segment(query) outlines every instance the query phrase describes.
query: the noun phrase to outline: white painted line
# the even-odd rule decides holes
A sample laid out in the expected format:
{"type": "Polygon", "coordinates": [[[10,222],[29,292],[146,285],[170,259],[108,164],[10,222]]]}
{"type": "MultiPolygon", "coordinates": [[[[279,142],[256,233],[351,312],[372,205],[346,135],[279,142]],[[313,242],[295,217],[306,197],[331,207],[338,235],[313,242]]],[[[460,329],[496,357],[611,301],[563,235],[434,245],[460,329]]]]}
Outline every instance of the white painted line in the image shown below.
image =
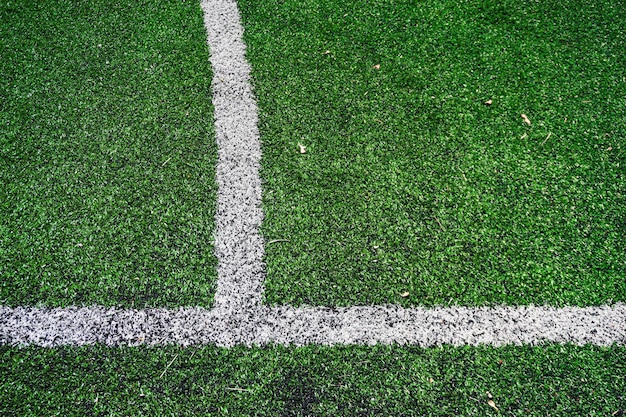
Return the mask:
{"type": "Polygon", "coordinates": [[[427,347],[445,344],[454,345],[483,345],[500,346],[508,344],[538,344],[546,342],[605,345],[626,343],[626,305],[621,304],[609,307],[561,308],[531,306],[527,307],[479,307],[415,308],[407,309],[396,306],[354,307],[337,309],[319,308],[296,309],[291,307],[271,309],[257,326],[254,344],[276,343],[281,344],[320,344],[324,345],[345,344],[413,344],[427,347]]]}
{"type": "Polygon", "coordinates": [[[259,175],[261,152],[259,133],[257,125],[258,113],[250,82],[250,67],[245,57],[245,46],[242,39],[243,33],[236,2],[232,0],[206,0],[201,3],[210,50],[210,58],[213,70],[213,98],[218,156],[216,179],[218,186],[215,245],[218,262],[218,279],[214,305],[218,309],[233,312],[254,308],[261,305],[263,286],[263,263],[264,245],[258,229],[263,219],[261,207],[261,183],[259,175]]]}
{"type": "Polygon", "coordinates": [[[265,307],[261,305],[264,275],[263,259],[263,241],[258,230],[263,217],[261,209],[261,185],[259,177],[260,143],[257,125],[257,110],[250,84],[250,69],[246,61],[239,14],[234,0],[204,0],[203,5],[214,74],[213,90],[219,158],[217,178],[219,186],[216,234],[216,250],[219,263],[217,293],[213,310],[199,308],[124,310],[97,306],[61,308],[0,307],[0,344],[51,346],[95,344],[115,345],[214,344],[220,346],[278,344],[413,344],[422,346],[453,345],[487,345],[561,343],[608,345],[626,345],[626,304],[618,303],[610,306],[557,308],[544,306],[494,307],[403,308],[395,306],[324,308],[265,307]]]}
{"type": "Polygon", "coordinates": [[[336,309],[324,308],[260,307],[253,311],[249,310],[236,317],[216,309],[210,310],[198,308],[130,310],[109,309],[101,307],[77,308],[16,308],[0,307],[0,344],[48,346],[102,344],[109,345],[157,345],[174,344],[181,345],[212,344],[229,347],[240,344],[251,346],[268,344],[295,345],[315,344],[326,345],[351,344],[411,344],[426,347],[442,345],[490,345],[558,343],[609,345],[626,345],[626,304],[617,304],[612,306],[555,308],[549,307],[481,307],[423,308],[405,309],[393,306],[355,307],[336,309]]]}

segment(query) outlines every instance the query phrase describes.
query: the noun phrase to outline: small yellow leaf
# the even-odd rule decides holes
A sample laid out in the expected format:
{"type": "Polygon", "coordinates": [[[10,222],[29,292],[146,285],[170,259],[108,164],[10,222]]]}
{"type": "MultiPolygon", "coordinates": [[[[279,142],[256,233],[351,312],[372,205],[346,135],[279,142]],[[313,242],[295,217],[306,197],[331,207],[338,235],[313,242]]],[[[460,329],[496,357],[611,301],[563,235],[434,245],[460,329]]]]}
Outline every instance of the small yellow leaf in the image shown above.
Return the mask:
{"type": "Polygon", "coordinates": [[[490,105],[494,102],[490,99],[488,100],[483,104],[488,105],[490,105]]]}
{"type": "Polygon", "coordinates": [[[521,118],[522,118],[524,122],[530,126],[531,125],[531,121],[529,119],[525,114],[521,114],[521,118]]]}
{"type": "Polygon", "coordinates": [[[326,55],[330,54],[332,52],[329,50],[327,50],[323,53],[326,55]]]}
{"type": "Polygon", "coordinates": [[[498,410],[498,408],[493,400],[488,400],[488,405],[489,405],[496,410],[498,410]]]}
{"type": "Polygon", "coordinates": [[[373,66],[374,69],[379,70],[380,68],[380,64],[377,64],[373,66]]]}
{"type": "Polygon", "coordinates": [[[298,142],[299,152],[302,154],[306,153],[306,148],[303,144],[299,143],[298,142]]]}
{"type": "Polygon", "coordinates": [[[407,290],[406,292],[404,292],[401,294],[399,295],[404,298],[408,297],[410,293],[407,290]]]}

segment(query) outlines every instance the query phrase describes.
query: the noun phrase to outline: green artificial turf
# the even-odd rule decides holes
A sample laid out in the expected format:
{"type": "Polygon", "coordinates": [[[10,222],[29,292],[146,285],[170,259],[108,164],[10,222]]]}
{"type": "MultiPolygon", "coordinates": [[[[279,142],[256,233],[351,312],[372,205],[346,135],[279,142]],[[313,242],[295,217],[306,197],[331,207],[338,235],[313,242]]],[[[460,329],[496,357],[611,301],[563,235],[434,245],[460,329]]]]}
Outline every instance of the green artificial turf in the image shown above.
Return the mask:
{"type": "Polygon", "coordinates": [[[265,240],[274,242],[266,246],[267,281],[265,299],[270,304],[353,305],[395,303],[405,305],[474,305],[507,304],[594,305],[626,300],[626,30],[626,9],[613,1],[426,1],[243,0],[239,1],[260,115],[265,240]]]}
{"type": "Polygon", "coordinates": [[[0,215],[0,305],[46,304],[54,307],[75,304],[119,305],[128,307],[198,305],[211,305],[216,278],[213,239],[216,183],[214,176],[216,158],[210,88],[211,71],[202,12],[197,2],[171,1],[7,1],[0,3],[0,215]]]}
{"type": "Polygon", "coordinates": [[[626,411],[626,350],[622,347],[605,348],[547,345],[542,347],[446,347],[427,349],[412,347],[316,347],[288,348],[282,347],[221,349],[212,347],[188,348],[144,348],[68,347],[52,349],[0,347],[0,413],[4,416],[140,416],[144,415],[177,416],[495,416],[623,416],[626,411]]]}

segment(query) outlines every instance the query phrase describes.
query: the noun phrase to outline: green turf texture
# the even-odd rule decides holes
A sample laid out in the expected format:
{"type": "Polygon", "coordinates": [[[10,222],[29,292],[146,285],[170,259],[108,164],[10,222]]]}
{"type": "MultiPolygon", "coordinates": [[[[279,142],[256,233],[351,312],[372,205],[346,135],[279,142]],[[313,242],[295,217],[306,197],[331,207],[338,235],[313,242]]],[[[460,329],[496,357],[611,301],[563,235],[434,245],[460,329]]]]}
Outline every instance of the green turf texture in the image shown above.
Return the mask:
{"type": "Polygon", "coordinates": [[[262,232],[267,241],[282,239],[266,246],[267,281],[265,299],[268,304],[313,305],[397,304],[406,305],[597,305],[626,300],[626,33],[626,9],[611,1],[412,1],[240,0],[245,37],[260,114],[264,220],[262,232]],[[306,153],[299,153],[299,144],[306,146],[306,153]]]}
{"type": "Polygon", "coordinates": [[[171,416],[457,416],[623,416],[626,411],[626,350],[622,347],[607,348],[547,345],[543,347],[446,347],[429,349],[400,347],[316,347],[288,348],[282,347],[221,349],[212,347],[190,348],[144,348],[68,347],[52,349],[0,347],[0,413],[4,416],[137,416],[148,415],[171,416]],[[489,394],[498,410],[489,405],[489,394]]]}
{"type": "Polygon", "coordinates": [[[216,188],[214,171],[217,155],[214,137],[210,86],[211,71],[201,8],[196,2],[170,1],[62,1],[10,1],[0,4],[0,218],[0,303],[4,305],[42,304],[53,306],[101,304],[130,307],[196,305],[208,306],[212,301],[216,278],[213,239],[216,188]]]}

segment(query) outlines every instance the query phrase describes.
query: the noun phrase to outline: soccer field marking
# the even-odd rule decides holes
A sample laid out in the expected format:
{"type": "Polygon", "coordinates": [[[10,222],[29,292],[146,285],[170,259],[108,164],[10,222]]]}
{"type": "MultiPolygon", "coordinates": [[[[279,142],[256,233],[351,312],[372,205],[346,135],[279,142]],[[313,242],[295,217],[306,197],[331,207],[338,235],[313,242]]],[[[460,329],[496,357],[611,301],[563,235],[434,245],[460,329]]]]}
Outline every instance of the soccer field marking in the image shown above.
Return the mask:
{"type": "Polygon", "coordinates": [[[49,347],[64,345],[104,344],[113,346],[126,345],[183,345],[211,344],[228,347],[241,344],[249,346],[270,344],[293,345],[317,344],[322,345],[354,344],[367,345],[378,344],[411,344],[426,347],[442,345],[484,345],[499,346],[511,344],[571,343],[578,345],[590,344],[606,346],[614,344],[626,345],[626,304],[618,304],[610,307],[481,307],[418,308],[406,309],[394,306],[331,308],[260,307],[228,315],[217,309],[188,308],[131,310],[100,307],[76,307],[51,309],[20,307],[16,308],[0,307],[0,343],[49,347]]]}
{"type": "Polygon", "coordinates": [[[249,309],[261,305],[263,286],[263,264],[264,244],[258,230],[263,218],[261,206],[261,181],[259,175],[261,151],[258,127],[258,113],[250,82],[250,67],[245,58],[245,46],[243,42],[243,30],[235,1],[211,0],[201,2],[208,39],[213,75],[212,84],[216,139],[218,147],[218,159],[216,175],[218,186],[215,248],[218,261],[218,278],[214,304],[216,309],[233,312],[249,309]]]}
{"type": "Polygon", "coordinates": [[[213,81],[216,131],[219,153],[217,176],[219,187],[216,220],[216,255],[218,259],[218,282],[214,308],[144,309],[120,309],[97,306],[60,308],[0,307],[0,344],[48,346],[94,344],[116,345],[213,344],[220,346],[278,344],[413,344],[422,346],[453,345],[474,345],[539,344],[544,342],[607,345],[626,345],[626,304],[620,303],[609,306],[556,308],[547,306],[531,306],[404,308],[396,306],[351,307],[339,308],[313,307],[294,308],[290,306],[270,307],[261,305],[264,278],[263,241],[258,229],[263,219],[259,171],[261,151],[257,120],[258,112],[250,84],[250,68],[246,60],[239,15],[235,0],[206,0],[202,2],[214,74],[213,81]]]}

